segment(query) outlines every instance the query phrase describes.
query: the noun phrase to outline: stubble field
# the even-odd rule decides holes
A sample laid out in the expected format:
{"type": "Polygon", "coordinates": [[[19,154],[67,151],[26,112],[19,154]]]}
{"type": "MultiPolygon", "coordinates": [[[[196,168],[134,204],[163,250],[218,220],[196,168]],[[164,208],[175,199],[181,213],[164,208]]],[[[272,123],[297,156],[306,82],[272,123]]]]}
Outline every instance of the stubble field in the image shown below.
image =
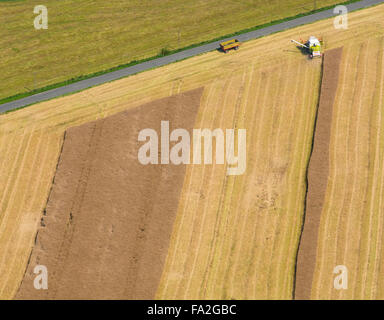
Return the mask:
{"type": "Polygon", "coordinates": [[[335,105],[330,150],[330,171],[327,191],[320,229],[317,263],[312,290],[312,299],[384,299],[384,280],[382,276],[384,265],[384,258],[382,248],[384,209],[384,174],[383,170],[384,158],[384,106],[383,101],[384,87],[384,67],[383,62],[384,54],[383,36],[366,39],[363,43],[350,46],[344,53],[335,105]],[[348,290],[334,290],[332,271],[338,265],[345,265],[348,270],[348,290]]]}
{"type": "MultiPolygon", "coordinates": [[[[384,34],[384,5],[350,14],[348,30],[335,30],[331,19],[245,43],[240,51],[224,55],[214,52],[97,87],[72,95],[32,106],[0,117],[0,180],[1,198],[0,233],[0,298],[10,299],[15,295],[24,273],[50,189],[61,147],[64,131],[69,127],[105,117],[160,98],[204,86],[202,100],[194,128],[247,128],[247,171],[243,176],[227,176],[223,165],[191,165],[187,168],[165,267],[156,298],[290,299],[292,295],[296,256],[302,222],[305,194],[305,175],[311,147],[321,72],[321,60],[308,61],[295,47],[288,47],[289,39],[304,37],[314,34],[325,37],[327,49],[344,46],[343,67],[341,88],[345,87],[355,99],[365,99],[366,95],[356,95],[350,85],[355,84],[361,92],[360,81],[346,77],[348,61],[355,55],[354,71],[366,65],[369,58],[381,59],[366,47],[377,50],[384,34]]],[[[381,229],[372,220],[380,218],[379,202],[380,192],[370,192],[369,219],[353,201],[361,200],[356,191],[378,190],[372,183],[382,185],[382,134],[378,125],[382,123],[381,112],[358,108],[357,114],[349,113],[358,103],[354,100],[349,105],[338,94],[335,110],[338,120],[333,120],[330,184],[335,184],[342,171],[355,183],[348,183],[351,202],[346,199],[344,211],[339,211],[340,220],[349,217],[362,222],[360,230],[374,230],[376,237],[372,238],[364,231],[352,244],[347,237],[355,237],[357,232],[351,232],[354,222],[347,222],[349,233],[337,232],[333,202],[345,196],[340,185],[334,186],[342,196],[328,190],[326,202],[328,206],[322,218],[313,293],[314,298],[324,297],[331,290],[323,285],[334,279],[329,270],[337,259],[336,251],[345,250],[350,257],[351,268],[367,267],[364,259],[373,259],[372,252],[378,254],[381,229]],[[334,161],[335,157],[346,157],[337,143],[341,144],[351,152],[357,147],[361,152],[349,156],[352,161],[334,161]],[[366,112],[371,115],[377,125],[369,127],[356,120],[366,112]],[[360,189],[358,170],[369,172],[370,180],[364,180],[367,187],[360,189]],[[362,157],[375,153],[374,166],[366,166],[362,157]],[[373,134],[369,144],[363,137],[367,130],[373,134]],[[332,246],[327,241],[338,236],[337,247],[332,246]],[[356,171],[352,175],[345,167],[335,170],[336,163],[356,171]],[[360,244],[365,250],[363,254],[356,254],[360,244]],[[347,208],[356,213],[349,216],[347,208]],[[349,111],[341,112],[342,106],[349,111]]],[[[364,80],[364,90],[371,90],[379,100],[374,79],[381,79],[382,73],[365,67],[370,72],[356,71],[364,80]]],[[[363,273],[371,283],[378,276],[381,260],[377,258],[363,273]]],[[[384,288],[376,281],[377,293],[384,288]]],[[[382,109],[382,103],[370,104],[382,109]]]]}

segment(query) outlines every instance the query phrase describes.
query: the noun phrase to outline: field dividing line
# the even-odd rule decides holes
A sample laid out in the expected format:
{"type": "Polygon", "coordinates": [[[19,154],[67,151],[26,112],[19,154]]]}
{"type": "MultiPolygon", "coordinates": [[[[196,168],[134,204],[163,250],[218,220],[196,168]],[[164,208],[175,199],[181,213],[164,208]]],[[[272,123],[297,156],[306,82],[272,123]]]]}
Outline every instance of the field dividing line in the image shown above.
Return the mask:
{"type": "MultiPolygon", "coordinates": [[[[337,253],[338,243],[337,245],[338,232],[335,231],[335,241],[328,245],[324,244],[329,241],[327,235],[333,227],[332,217],[335,216],[337,221],[333,230],[337,230],[336,225],[338,225],[342,211],[342,205],[344,201],[345,193],[339,201],[340,207],[337,214],[332,214],[332,208],[336,192],[337,176],[337,164],[341,161],[337,161],[339,149],[338,147],[339,139],[345,139],[343,145],[345,149],[342,153],[347,168],[348,156],[347,144],[348,134],[341,134],[341,120],[343,112],[343,103],[346,89],[347,69],[352,65],[348,64],[349,60],[350,47],[345,50],[343,50],[343,62],[345,60],[343,72],[340,72],[339,79],[338,91],[336,94],[334,108],[334,113],[336,113],[336,119],[334,127],[331,130],[331,139],[330,144],[333,145],[333,150],[330,154],[330,171],[334,171],[330,179],[330,186],[326,187],[331,189],[325,202],[326,206],[323,210],[322,215],[325,216],[325,227],[320,229],[320,233],[324,233],[320,236],[323,241],[319,241],[319,244],[317,252],[317,260],[321,266],[319,269],[319,275],[317,279],[318,283],[324,284],[322,278],[322,274],[327,261],[329,254],[324,253],[333,245],[334,249],[334,261],[337,261],[337,253]]],[[[344,175],[344,190],[346,190],[347,181],[347,177],[344,175]]],[[[319,285],[318,294],[322,293],[319,285]]],[[[346,121],[350,121],[348,117],[346,121]]]]}
{"type": "MultiPolygon", "coordinates": [[[[284,250],[284,245],[279,246],[278,251],[278,260],[283,261],[284,254],[289,256],[291,251],[293,254],[293,266],[296,262],[299,243],[299,233],[301,229],[303,221],[303,212],[301,212],[300,218],[298,223],[298,208],[303,205],[305,197],[305,192],[303,192],[305,187],[305,181],[306,169],[301,170],[300,177],[296,192],[294,193],[296,200],[291,196],[285,199],[288,212],[292,212],[292,216],[287,218],[282,239],[286,239],[289,243],[288,250],[284,250]],[[302,195],[300,198],[300,188],[302,191],[302,195]],[[291,207],[294,200],[295,206],[291,207]],[[289,239],[286,235],[290,232],[289,239]],[[298,237],[294,236],[298,233],[298,237]]],[[[300,151],[300,140],[308,134],[308,141],[310,141],[314,132],[309,130],[310,127],[314,128],[314,113],[317,109],[313,108],[310,113],[308,110],[313,98],[313,94],[309,95],[310,89],[316,87],[316,74],[312,75],[311,79],[307,79],[309,73],[304,71],[304,88],[302,96],[301,95],[303,112],[301,109],[297,110],[300,114],[299,122],[300,124],[297,128],[294,149],[290,156],[291,158],[296,160],[292,155],[300,154],[297,160],[300,160],[299,168],[306,168],[306,164],[309,156],[305,143],[300,151]],[[308,89],[309,82],[311,84],[308,89]]],[[[292,268],[292,264],[286,263],[285,271],[282,278],[281,275],[281,270],[277,279],[285,278],[284,279],[283,287],[279,289],[277,285],[276,288],[280,293],[282,288],[285,292],[289,292],[292,296],[292,291],[295,286],[295,267],[293,270],[291,281],[289,283],[289,268],[292,268]],[[287,285],[291,283],[291,288],[287,285]]],[[[288,173],[287,181],[291,181],[291,175],[295,174],[294,169],[297,166],[293,166],[288,173]]],[[[299,78],[302,73],[300,68],[297,72],[299,78]]],[[[297,93],[299,88],[297,86],[295,93],[297,93]]],[[[293,136],[293,130],[289,134],[293,136]]]]}
{"type": "MultiPolygon", "coordinates": [[[[39,186],[33,190],[33,201],[31,204],[29,213],[33,211],[35,206],[37,206],[40,213],[40,217],[41,217],[49,196],[49,191],[51,187],[53,177],[44,170],[46,168],[46,164],[48,157],[52,141],[54,142],[56,141],[56,137],[54,140],[51,135],[47,135],[47,141],[45,141],[45,149],[43,153],[42,159],[43,159],[42,163],[45,164],[40,166],[39,174],[39,186]],[[46,189],[46,197],[44,202],[40,202],[38,196],[37,198],[37,193],[43,189],[46,189]],[[46,182],[45,183],[43,176],[45,175],[50,176],[45,178],[46,182]]],[[[54,169],[59,160],[59,157],[56,157],[56,161],[52,162],[54,169]]],[[[26,265],[24,273],[26,272],[29,264],[29,259],[30,255],[28,255],[28,261],[26,261],[26,265]]],[[[33,244],[30,249],[30,254],[32,254],[33,244]]],[[[20,285],[17,287],[19,288],[23,279],[22,277],[20,280],[20,285]]],[[[36,234],[37,236],[38,231],[37,229],[36,234]]],[[[55,148],[57,147],[55,142],[55,148]]],[[[60,146],[61,148],[61,143],[60,146]]]]}
{"type": "MultiPolygon", "coordinates": [[[[189,247],[194,248],[194,254],[195,252],[194,258],[192,264],[191,270],[188,274],[188,279],[184,294],[184,300],[188,293],[195,270],[196,263],[199,255],[203,230],[205,226],[204,222],[205,222],[206,218],[208,203],[205,199],[203,207],[202,217],[199,229],[197,233],[198,235],[198,241],[196,246],[192,246],[192,236],[190,241],[189,247]]],[[[204,164],[203,173],[203,178],[200,185],[199,191],[204,190],[204,179],[206,175],[206,171],[209,171],[209,177],[208,181],[211,182],[215,172],[216,166],[212,164],[212,168],[209,170],[204,164]]],[[[210,198],[212,184],[210,182],[207,188],[208,190],[206,200],[210,198]]],[[[219,123],[221,124],[224,117],[224,112],[220,112],[220,119],[219,123]]],[[[217,118],[213,117],[211,122],[210,129],[212,127],[216,119],[217,118]]],[[[192,234],[194,234],[196,224],[194,221],[192,234]]],[[[199,208],[200,198],[197,202],[196,208],[199,208]]],[[[218,108],[221,106],[217,103],[216,106],[218,108]]],[[[194,220],[196,216],[194,212],[194,220]]],[[[216,116],[217,112],[214,113],[216,116]]]]}
{"type": "MultiPolygon", "coordinates": [[[[192,183],[192,179],[194,167],[192,164],[191,170],[186,170],[185,178],[182,191],[180,195],[179,206],[178,211],[180,210],[179,208],[182,207],[182,213],[177,212],[176,219],[174,223],[174,229],[171,236],[170,245],[167,256],[162,276],[160,283],[164,282],[164,288],[157,294],[161,297],[166,296],[168,288],[169,282],[169,277],[165,277],[166,271],[170,272],[173,268],[175,257],[177,256],[180,233],[181,228],[182,229],[187,200],[190,196],[190,193],[185,191],[190,189],[192,183]],[[184,193],[188,193],[183,201],[182,196],[184,193]],[[174,233],[176,236],[176,241],[172,241],[174,233]],[[173,244],[175,247],[175,249],[171,251],[173,244]],[[180,224],[178,218],[180,215],[180,224]],[[189,185],[186,189],[185,185],[189,185]]],[[[209,99],[213,86],[213,85],[208,89],[207,99],[209,99]]],[[[174,300],[177,294],[174,289],[175,295],[174,300]]],[[[202,104],[205,105],[205,102],[202,104]]]]}
{"type": "MultiPolygon", "coordinates": [[[[207,212],[208,204],[210,204],[208,200],[206,200],[205,199],[203,207],[204,206],[202,217],[202,222],[200,225],[200,229],[198,233],[199,234],[199,238],[196,251],[198,253],[200,252],[201,242],[203,230],[205,223],[207,212]]],[[[191,277],[189,278],[188,285],[186,291],[188,291],[190,286],[190,283],[192,279],[194,272],[197,259],[198,255],[196,253],[195,258],[192,266],[191,277]]],[[[217,165],[213,165],[210,176],[209,181],[213,181],[212,180],[214,176],[215,169],[217,168],[217,165]]],[[[208,193],[208,197],[207,195],[206,199],[210,199],[210,196],[212,188],[212,184],[209,184],[208,193]]],[[[222,121],[224,117],[224,112],[219,113],[221,114],[219,124],[221,125],[222,121]]],[[[225,170],[224,173],[225,175],[225,170]]]]}
{"type": "MultiPolygon", "coordinates": [[[[221,94],[220,97],[219,101],[221,101],[221,103],[220,104],[217,100],[215,103],[215,108],[212,108],[213,116],[210,123],[210,127],[212,127],[216,119],[217,110],[221,107],[219,106],[224,106],[227,98],[227,89],[233,81],[233,79],[231,76],[226,79],[224,84],[222,88],[221,87],[220,92],[224,92],[224,94],[221,94]]],[[[203,167],[203,179],[206,175],[205,171],[208,170],[211,172],[211,178],[215,171],[207,169],[205,165],[203,167]]],[[[199,188],[199,193],[203,189],[203,185],[204,181],[202,179],[199,188]]],[[[198,295],[200,297],[204,296],[203,295],[202,291],[202,287],[200,287],[200,291],[198,295]]],[[[223,116],[223,112],[220,112],[221,115],[219,123],[221,123],[223,116]]],[[[193,214],[193,220],[196,220],[195,211],[193,214]]],[[[205,111],[207,110],[204,110],[202,117],[204,117],[205,111]]],[[[196,222],[193,222],[193,223],[195,227],[196,222]]],[[[192,244],[192,242],[190,242],[190,247],[192,244]]],[[[197,201],[200,202],[200,200],[197,201]]],[[[199,206],[199,204],[196,205],[199,206]]],[[[198,253],[197,251],[196,254],[198,253]]]]}
{"type": "MultiPolygon", "coordinates": [[[[192,213],[191,216],[192,221],[191,226],[192,226],[189,238],[188,248],[193,248],[192,244],[194,236],[194,230],[196,226],[197,221],[196,217],[197,213],[196,212],[199,206],[200,200],[192,197],[188,197],[188,202],[185,202],[184,211],[188,206],[188,211],[192,213]],[[191,209],[193,203],[195,209],[193,212],[191,209]]],[[[204,178],[208,169],[206,165],[202,164],[202,167],[200,171],[201,178],[198,184],[198,188],[196,191],[200,192],[203,188],[204,182],[204,178]]],[[[207,98],[204,108],[203,112],[201,116],[200,128],[202,129],[204,122],[208,121],[209,117],[208,115],[205,119],[206,112],[211,104],[209,104],[209,100],[207,98]]],[[[185,257],[183,265],[183,273],[186,277],[184,278],[187,283],[190,283],[192,274],[188,273],[187,270],[188,265],[187,263],[189,257],[185,257]]],[[[178,281],[180,282],[177,284],[175,292],[176,294],[175,299],[179,295],[180,285],[182,281],[178,281]]],[[[215,109],[221,107],[217,100],[214,105],[216,106],[212,110],[214,115],[216,114],[215,109]]],[[[215,118],[213,115],[210,123],[210,127],[212,127],[215,120],[215,118]]],[[[231,80],[224,82],[224,87],[230,84],[231,80]]],[[[188,195],[192,194],[191,185],[188,190],[188,195]]],[[[195,250],[194,250],[195,258],[199,253],[195,250]]],[[[192,176],[191,181],[197,182],[192,176]]],[[[184,289],[184,298],[187,293],[184,289]]],[[[210,99],[214,96],[215,95],[211,94],[210,99]]],[[[178,246],[179,242],[176,243],[178,246]]],[[[184,212],[183,215],[184,218],[184,212]]]]}
{"type": "MultiPolygon", "coordinates": [[[[297,196],[296,201],[295,212],[297,212],[299,207],[302,206],[301,213],[304,214],[304,203],[306,195],[306,179],[305,181],[306,174],[306,170],[303,170],[300,175],[300,181],[302,181],[302,185],[297,185],[297,194],[299,194],[301,188],[302,192],[302,198],[298,197],[297,196]]],[[[308,132],[308,145],[310,145],[312,140],[312,136],[314,133],[314,128],[316,113],[316,109],[314,108],[311,115],[310,113],[306,119],[305,132],[308,132]]],[[[292,229],[292,234],[289,241],[291,242],[293,247],[296,252],[298,252],[300,238],[301,226],[300,224],[300,228],[296,229],[296,233],[294,233],[295,229],[292,229]],[[296,245],[293,243],[294,239],[296,239],[296,245]]],[[[300,167],[306,167],[307,163],[309,163],[310,159],[309,149],[303,147],[301,157],[301,161],[302,165],[300,167]]],[[[293,275],[292,288],[289,288],[292,293],[295,285],[296,278],[295,270],[293,270],[293,275]]],[[[319,101],[319,97],[317,94],[316,97],[309,100],[315,99],[312,101],[316,106],[319,101]]],[[[294,217],[295,224],[294,222],[293,226],[298,226],[297,221],[298,217],[296,214],[294,217]]],[[[312,85],[316,87],[315,78],[311,78],[313,79],[312,85]]],[[[285,285],[289,283],[287,277],[285,278],[286,282],[285,285]]],[[[313,273],[312,276],[311,288],[312,288],[313,278],[313,273]]],[[[320,81],[317,81],[318,86],[320,81]]],[[[318,92],[320,88],[316,91],[318,92]]],[[[318,241],[318,238],[315,240],[318,241]]],[[[289,267],[289,264],[286,265],[289,267]]],[[[300,217],[303,218],[303,216],[300,217]]],[[[296,255],[295,258],[296,261],[296,255]]]]}
{"type": "MultiPolygon", "coordinates": [[[[336,94],[336,99],[334,104],[335,124],[331,130],[331,138],[330,145],[333,145],[333,150],[330,154],[330,171],[334,171],[332,175],[330,174],[329,184],[326,189],[330,189],[329,194],[329,200],[325,199],[326,206],[323,210],[322,215],[325,226],[321,229],[321,221],[320,224],[319,237],[317,253],[316,264],[321,264],[318,268],[318,275],[316,278],[316,268],[314,274],[314,279],[312,285],[312,297],[319,300],[321,291],[320,282],[322,278],[322,271],[324,270],[325,258],[325,250],[329,248],[325,243],[329,240],[324,236],[328,233],[331,216],[331,206],[335,194],[337,173],[336,167],[337,161],[337,152],[338,138],[340,130],[340,121],[342,110],[342,104],[345,93],[345,84],[349,58],[350,48],[346,48],[343,52],[344,69],[339,75],[339,84],[338,91],[336,94]]],[[[337,245],[335,240],[335,251],[337,245]]],[[[347,153],[343,153],[347,156],[347,153]]],[[[337,215],[339,218],[340,214],[337,215]]],[[[346,146],[345,142],[344,146],[346,146]]]]}
{"type": "MultiPolygon", "coordinates": [[[[302,93],[301,97],[303,100],[302,107],[305,111],[303,112],[299,109],[294,111],[299,112],[298,123],[297,129],[295,132],[291,131],[290,133],[291,141],[295,135],[296,137],[293,146],[293,150],[290,155],[291,162],[296,161],[294,155],[299,154],[298,161],[300,158],[300,168],[304,168],[307,160],[306,155],[306,149],[298,150],[300,146],[300,141],[307,131],[307,129],[310,125],[310,119],[314,116],[308,110],[309,103],[305,103],[306,99],[311,96],[305,94],[308,90],[307,86],[309,82],[308,77],[309,72],[302,72],[301,68],[296,71],[299,76],[304,73],[303,83],[304,82],[304,98],[302,93]],[[302,129],[305,132],[301,132],[302,129]]],[[[282,239],[288,241],[288,249],[282,245],[278,247],[278,257],[280,261],[293,248],[293,261],[296,261],[296,257],[299,243],[299,238],[296,239],[296,246],[294,241],[292,241],[294,237],[294,229],[296,225],[297,218],[296,220],[298,203],[301,203],[305,200],[298,197],[300,188],[302,188],[305,183],[304,175],[306,174],[304,169],[300,175],[300,180],[303,183],[298,183],[297,189],[294,194],[296,198],[295,207],[292,207],[293,196],[287,197],[283,203],[286,203],[287,213],[292,212],[292,217],[287,218],[288,223],[283,230],[283,234],[282,239]],[[291,229],[290,237],[286,237],[289,233],[290,229],[291,229]],[[295,223],[291,223],[293,219],[295,223]]],[[[277,270],[278,274],[277,280],[278,279],[284,278],[283,289],[288,291],[291,295],[292,299],[292,289],[288,290],[289,277],[288,279],[289,269],[293,266],[288,263],[286,263],[284,268],[277,270]],[[280,275],[284,269],[283,277],[280,275]]],[[[297,166],[291,166],[289,169],[287,179],[288,182],[295,179],[290,178],[295,174],[294,168],[297,166]]],[[[298,84],[295,88],[295,94],[291,97],[297,101],[301,101],[298,98],[299,85],[298,84]]],[[[296,281],[293,273],[291,281],[296,281]]],[[[311,84],[314,85],[314,79],[313,76],[311,84]]],[[[299,225],[299,231],[301,228],[302,220],[299,225]]],[[[296,285],[292,282],[291,284],[293,288],[296,285]]]]}
{"type": "Polygon", "coordinates": [[[339,64],[341,61],[343,51],[341,46],[332,50],[327,51],[323,63],[323,67],[322,78],[316,113],[314,115],[312,123],[312,133],[309,145],[312,144],[312,150],[307,149],[306,173],[304,175],[302,192],[304,192],[303,203],[302,226],[300,231],[299,242],[297,249],[297,254],[294,292],[294,299],[310,299],[316,263],[320,223],[324,207],[324,203],[327,192],[329,177],[329,145],[334,112],[334,100],[336,95],[339,79],[339,64]]]}
{"type": "MultiPolygon", "coordinates": [[[[76,191],[72,200],[70,211],[71,215],[75,213],[73,216],[75,217],[76,213],[80,213],[83,207],[85,194],[87,190],[91,173],[94,169],[95,156],[99,149],[99,145],[102,133],[104,127],[105,119],[101,119],[93,124],[92,130],[90,134],[89,144],[83,159],[83,166],[76,182],[76,191]]],[[[70,251],[73,240],[73,236],[77,226],[76,219],[70,222],[71,218],[67,220],[66,228],[58,246],[58,252],[56,256],[54,268],[55,272],[51,274],[51,284],[54,283],[53,288],[52,298],[55,299],[60,286],[61,279],[59,278],[59,274],[63,274],[70,251]]],[[[62,142],[64,145],[65,141],[62,142]]]]}
{"type": "MultiPolygon", "coordinates": [[[[195,171],[195,165],[192,165],[190,169],[186,171],[186,178],[184,182],[183,189],[181,195],[186,192],[186,197],[184,201],[180,199],[182,208],[182,212],[178,211],[173,232],[172,233],[176,235],[176,239],[173,240],[171,244],[174,246],[174,250],[170,251],[169,255],[166,259],[166,266],[168,271],[172,271],[174,266],[176,256],[178,255],[180,242],[180,233],[182,229],[183,231],[184,219],[188,202],[191,197],[191,193],[190,191],[193,179],[194,169],[195,171]],[[180,221],[176,221],[178,216],[180,216],[180,221]],[[188,185],[188,187],[184,188],[185,185],[188,185]],[[188,171],[190,172],[188,176],[188,171]]],[[[210,99],[213,94],[212,91],[216,90],[214,81],[209,88],[206,100],[203,104],[203,110],[202,115],[204,113],[210,99]]],[[[169,282],[169,278],[165,278],[165,282],[162,296],[167,295],[167,293],[169,282]]],[[[203,120],[203,115],[202,116],[199,122],[201,127],[203,120]]],[[[177,293],[177,287],[174,291],[174,298],[176,297],[177,293]]],[[[172,241],[172,235],[171,238],[172,241]]]]}

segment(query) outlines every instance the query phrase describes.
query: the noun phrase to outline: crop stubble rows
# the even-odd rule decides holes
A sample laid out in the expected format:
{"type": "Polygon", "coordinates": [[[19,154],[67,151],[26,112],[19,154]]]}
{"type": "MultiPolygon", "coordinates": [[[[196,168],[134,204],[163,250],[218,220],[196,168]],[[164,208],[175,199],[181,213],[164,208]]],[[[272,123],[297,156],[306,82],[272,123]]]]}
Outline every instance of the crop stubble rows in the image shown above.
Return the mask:
{"type": "Polygon", "coordinates": [[[383,130],[383,38],[375,38],[358,45],[350,46],[346,49],[341,70],[339,86],[335,106],[330,149],[330,174],[325,203],[327,204],[322,213],[317,258],[317,267],[315,271],[312,292],[312,297],[318,299],[383,299],[383,281],[380,276],[383,265],[383,258],[381,250],[381,239],[383,224],[383,130]],[[337,291],[333,287],[333,268],[337,265],[345,265],[349,272],[349,289],[337,291]]]}
{"type": "MultiPolygon", "coordinates": [[[[373,38],[372,44],[383,35],[383,6],[350,14],[348,31],[334,31],[332,19],[301,27],[244,44],[240,51],[223,56],[215,52],[87,90],[77,94],[50,101],[15,112],[0,117],[0,186],[2,199],[0,217],[0,247],[5,248],[0,255],[0,297],[9,299],[14,295],[22,278],[54,174],[64,132],[66,128],[110,115],[171,94],[205,86],[203,102],[199,112],[197,124],[208,127],[235,126],[248,128],[248,160],[247,175],[238,177],[224,177],[225,168],[218,166],[188,167],[180,203],[179,213],[188,205],[198,209],[195,213],[188,207],[184,217],[178,214],[166,267],[158,293],[159,297],[173,296],[182,297],[206,297],[289,298],[291,294],[294,258],[299,234],[303,202],[305,173],[303,167],[307,160],[309,152],[319,76],[319,66],[311,64],[292,47],[287,50],[287,39],[307,36],[321,30],[329,48],[373,38]],[[184,236],[178,233],[188,220],[191,224],[184,236]],[[178,248],[182,244],[191,250],[186,253],[178,248]],[[188,241],[180,243],[177,238],[186,237],[188,241]],[[279,87],[279,95],[273,95],[279,87]],[[199,229],[207,232],[199,235],[199,229]]],[[[336,249],[327,242],[327,249],[319,259],[318,267],[336,249]]],[[[315,283],[324,283],[323,278],[328,279],[328,273],[317,274],[315,283]]],[[[376,168],[382,170],[380,147],[377,154],[376,168]]],[[[384,290],[379,278],[377,291],[384,290]]],[[[371,224],[378,237],[380,229],[371,224]]],[[[370,250],[380,255],[377,246],[370,250]]],[[[375,192],[374,198],[379,200],[380,192],[375,192]]],[[[374,183],[382,185],[382,181],[376,178],[374,183]]],[[[327,226],[321,229],[331,233],[327,226]]],[[[375,270],[379,270],[380,265],[375,264],[375,270]]]]}

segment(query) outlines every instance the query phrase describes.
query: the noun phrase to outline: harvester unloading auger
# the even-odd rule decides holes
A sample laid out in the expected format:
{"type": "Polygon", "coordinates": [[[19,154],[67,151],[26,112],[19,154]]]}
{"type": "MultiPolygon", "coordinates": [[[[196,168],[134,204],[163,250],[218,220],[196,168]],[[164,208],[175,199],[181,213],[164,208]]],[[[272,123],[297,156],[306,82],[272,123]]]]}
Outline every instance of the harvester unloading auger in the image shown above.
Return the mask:
{"type": "Polygon", "coordinates": [[[291,42],[293,42],[308,50],[309,56],[311,58],[320,57],[322,56],[322,52],[323,40],[320,40],[313,36],[312,36],[305,42],[303,41],[299,42],[295,40],[291,40],[291,42]]]}

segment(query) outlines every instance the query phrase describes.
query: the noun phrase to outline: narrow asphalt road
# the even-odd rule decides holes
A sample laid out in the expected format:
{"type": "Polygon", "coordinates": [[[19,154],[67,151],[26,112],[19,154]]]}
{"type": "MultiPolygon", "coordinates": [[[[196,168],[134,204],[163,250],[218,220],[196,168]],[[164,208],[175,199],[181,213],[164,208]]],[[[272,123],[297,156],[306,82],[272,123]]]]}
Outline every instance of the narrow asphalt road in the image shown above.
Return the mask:
{"type": "MultiPolygon", "coordinates": [[[[215,50],[219,47],[220,42],[231,39],[228,38],[183,51],[167,56],[159,58],[122,69],[73,83],[65,86],[50,90],[27,97],[0,105],[0,113],[1,113],[61,96],[67,94],[74,93],[81,90],[105,83],[110,81],[119,79],[133,74],[169,64],[180,60],[204,53],[215,50]]],[[[245,41],[258,38],[291,28],[310,23],[335,16],[333,9],[320,12],[288,21],[261,29],[253,31],[236,36],[240,41],[245,41]]],[[[384,3],[384,0],[364,0],[347,5],[349,12],[360,9],[369,7],[377,4],[384,3]]]]}

